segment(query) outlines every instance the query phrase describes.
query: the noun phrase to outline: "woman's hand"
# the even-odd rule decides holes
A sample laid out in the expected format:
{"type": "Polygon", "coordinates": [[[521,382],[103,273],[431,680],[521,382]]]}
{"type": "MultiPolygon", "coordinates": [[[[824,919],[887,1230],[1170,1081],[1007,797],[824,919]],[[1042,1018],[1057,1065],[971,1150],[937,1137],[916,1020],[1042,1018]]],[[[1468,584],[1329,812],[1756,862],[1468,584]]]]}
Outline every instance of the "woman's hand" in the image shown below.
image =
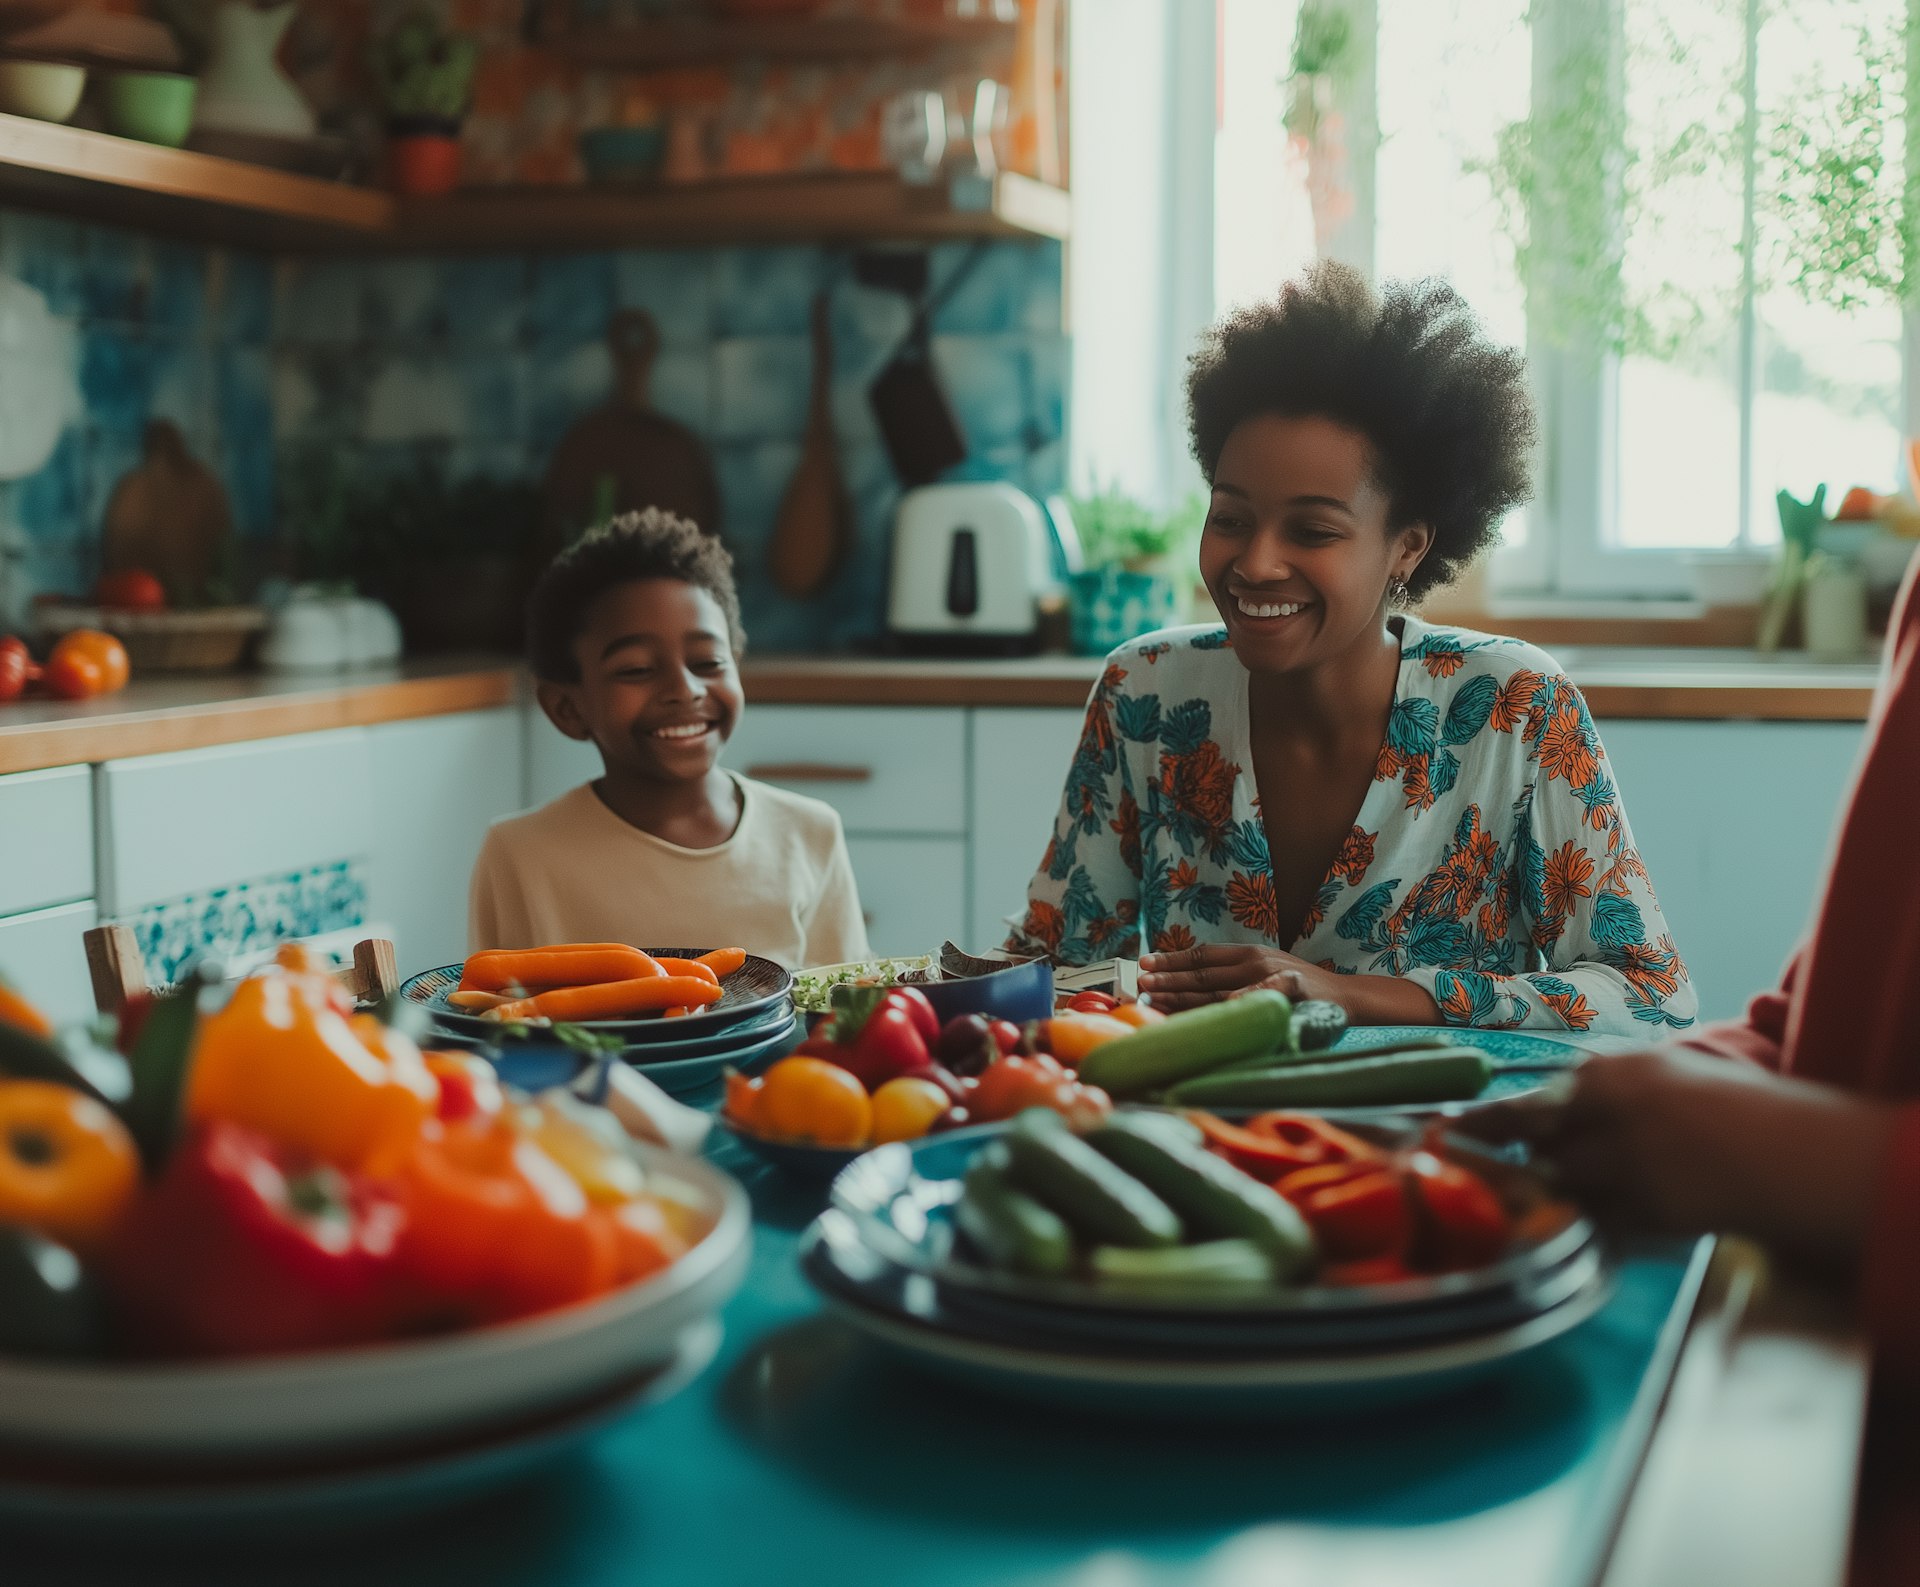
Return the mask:
{"type": "Polygon", "coordinates": [[[1841,1265],[1857,1262],[1867,1231],[1895,1124],[1891,1108],[1837,1090],[1781,1077],[1744,1064],[1674,1049],[1589,1057],[1560,1087],[1475,1110],[1460,1120],[1460,1129],[1487,1139],[1529,1141],[1581,1204],[1616,1224],[1667,1234],[1739,1232],[1801,1256],[1841,1265]]]}
{"type": "Polygon", "coordinates": [[[1353,1022],[1364,1024],[1429,1024],[1439,1022],[1439,1010],[1430,995],[1420,986],[1394,977],[1345,975],[1319,967],[1281,950],[1245,944],[1206,944],[1170,953],[1142,957],[1139,990],[1161,1011],[1176,1012],[1260,989],[1278,990],[1296,1002],[1312,999],[1332,1002],[1344,1008],[1353,1022]]]}

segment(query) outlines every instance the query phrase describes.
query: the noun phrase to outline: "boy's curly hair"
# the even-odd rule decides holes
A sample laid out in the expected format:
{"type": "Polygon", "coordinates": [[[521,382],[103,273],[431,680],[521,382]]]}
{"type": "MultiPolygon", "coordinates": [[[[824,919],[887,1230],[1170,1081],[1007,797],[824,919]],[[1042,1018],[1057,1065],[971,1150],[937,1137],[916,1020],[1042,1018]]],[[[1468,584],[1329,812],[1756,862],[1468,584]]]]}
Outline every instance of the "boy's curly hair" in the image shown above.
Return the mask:
{"type": "Polygon", "coordinates": [[[691,522],[654,507],[620,515],[588,533],[558,555],[539,578],[530,597],[528,616],[528,657],[537,677],[554,682],[578,682],[582,674],[573,647],[584,625],[587,611],[596,597],[617,584],[647,579],[673,579],[692,584],[712,595],[725,615],[734,655],[744,653],[745,639],[731,555],[720,541],[691,522]]]}
{"type": "Polygon", "coordinates": [[[1529,460],[1538,429],[1521,352],[1494,345],[1456,289],[1439,279],[1386,283],[1377,293],[1356,270],[1324,260],[1284,287],[1276,300],[1234,311],[1209,330],[1190,363],[1187,385],[1192,450],[1210,484],[1227,438],[1244,419],[1262,414],[1322,417],[1353,428],[1373,443],[1378,481],[1390,496],[1389,527],[1425,522],[1433,528],[1434,543],[1408,581],[1410,599],[1451,581],[1497,540],[1501,518],[1531,495],[1529,460]]]}

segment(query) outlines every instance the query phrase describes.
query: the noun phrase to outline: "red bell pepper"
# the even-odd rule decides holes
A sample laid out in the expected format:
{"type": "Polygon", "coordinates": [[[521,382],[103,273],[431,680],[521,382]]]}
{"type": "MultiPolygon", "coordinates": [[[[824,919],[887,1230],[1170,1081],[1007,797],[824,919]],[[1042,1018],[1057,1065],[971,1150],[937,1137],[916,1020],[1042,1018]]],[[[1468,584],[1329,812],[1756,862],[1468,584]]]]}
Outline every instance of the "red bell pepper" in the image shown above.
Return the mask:
{"type": "Polygon", "coordinates": [[[161,1177],[139,1197],[119,1230],[106,1265],[127,1343],[143,1353],[229,1356],[290,1352],[377,1340],[392,1330],[397,1316],[397,1250],[407,1218],[399,1204],[368,1180],[330,1167],[309,1165],[243,1126],[218,1121],[197,1126],[177,1144],[161,1177]]]}
{"type": "Polygon", "coordinates": [[[1251,1176],[1271,1184],[1288,1174],[1330,1163],[1378,1160],[1382,1154],[1368,1143],[1307,1116],[1274,1113],[1261,1115],[1245,1124],[1233,1124],[1209,1113],[1195,1112],[1187,1115],[1202,1131],[1211,1149],[1251,1176]]]}
{"type": "Polygon", "coordinates": [[[1068,1000],[1066,1007],[1074,1012],[1089,1013],[1111,1013],[1118,1005],[1117,1000],[1110,995],[1096,990],[1088,989],[1078,993],[1068,1000]]]}
{"type": "Polygon", "coordinates": [[[1486,1182],[1467,1169],[1427,1151],[1415,1151],[1401,1157],[1405,1184],[1417,1210],[1418,1233],[1414,1243],[1415,1265],[1441,1271],[1479,1266],[1499,1258],[1511,1241],[1511,1221],[1503,1204],[1486,1182]]]}
{"type": "Polygon", "coordinates": [[[1413,1236],[1413,1217],[1400,1176],[1390,1165],[1371,1162],[1324,1165],[1300,1170],[1280,1180],[1274,1188],[1300,1211],[1314,1232],[1323,1254],[1335,1264],[1403,1256],[1413,1236]]]}

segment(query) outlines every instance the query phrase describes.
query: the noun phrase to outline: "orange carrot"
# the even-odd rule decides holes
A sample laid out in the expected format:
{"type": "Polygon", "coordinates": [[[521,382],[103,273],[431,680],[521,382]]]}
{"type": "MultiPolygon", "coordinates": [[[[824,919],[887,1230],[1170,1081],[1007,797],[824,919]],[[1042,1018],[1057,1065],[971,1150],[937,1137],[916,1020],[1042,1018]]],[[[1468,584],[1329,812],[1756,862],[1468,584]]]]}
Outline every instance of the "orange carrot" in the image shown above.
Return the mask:
{"type": "Polygon", "coordinates": [[[744,950],[737,947],[728,947],[714,950],[700,956],[698,962],[711,968],[717,976],[723,978],[736,972],[744,966],[747,956],[744,950]]]}
{"type": "Polygon", "coordinates": [[[721,999],[720,988],[697,978],[657,976],[554,989],[526,999],[504,1004],[490,1012],[489,1017],[507,1021],[543,1018],[557,1023],[617,1019],[680,1005],[705,1006],[721,999]]]}
{"type": "Polygon", "coordinates": [[[654,960],[631,946],[592,944],[559,946],[522,950],[496,950],[472,955],[463,966],[460,989],[492,991],[520,988],[533,992],[550,989],[658,977],[665,974],[654,960]]]}
{"type": "Polygon", "coordinates": [[[515,1000],[507,994],[474,990],[456,991],[448,995],[447,1002],[450,1007],[467,1012],[478,1013],[515,1000]]]}
{"type": "Polygon", "coordinates": [[[719,986],[719,976],[712,967],[700,961],[669,957],[661,957],[657,961],[665,973],[674,976],[690,976],[711,982],[715,986],[719,986]]]}

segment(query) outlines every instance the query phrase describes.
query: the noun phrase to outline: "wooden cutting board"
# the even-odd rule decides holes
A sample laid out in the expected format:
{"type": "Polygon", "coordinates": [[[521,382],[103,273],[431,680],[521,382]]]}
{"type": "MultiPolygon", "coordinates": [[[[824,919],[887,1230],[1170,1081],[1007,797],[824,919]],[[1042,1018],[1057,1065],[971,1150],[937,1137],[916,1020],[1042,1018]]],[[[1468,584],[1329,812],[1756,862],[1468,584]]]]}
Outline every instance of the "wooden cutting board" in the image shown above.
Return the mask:
{"type": "Polygon", "coordinates": [[[612,398],[576,423],[556,447],[543,484],[544,513],[542,551],[549,558],[607,515],[655,506],[689,519],[713,534],[721,531],[720,494],[710,455],[694,431],[652,410],[649,381],[661,338],[651,315],[635,310],[616,313],[608,327],[615,372],[612,398]]]}
{"type": "Polygon", "coordinates": [[[812,598],[826,586],[844,559],[850,540],[850,511],[840,468],[831,414],[832,351],[828,295],[821,292],[814,301],[812,319],[813,365],[809,413],[800,459],[777,512],[769,550],[769,569],[777,589],[796,599],[812,598]]]}
{"type": "Polygon", "coordinates": [[[209,580],[222,569],[232,524],[226,493],[217,476],[189,453],[182,432],[169,420],[154,420],[146,427],[143,460],[120,479],[109,500],[103,526],[102,565],[106,573],[143,569],[159,577],[173,606],[205,601],[209,580]]]}

